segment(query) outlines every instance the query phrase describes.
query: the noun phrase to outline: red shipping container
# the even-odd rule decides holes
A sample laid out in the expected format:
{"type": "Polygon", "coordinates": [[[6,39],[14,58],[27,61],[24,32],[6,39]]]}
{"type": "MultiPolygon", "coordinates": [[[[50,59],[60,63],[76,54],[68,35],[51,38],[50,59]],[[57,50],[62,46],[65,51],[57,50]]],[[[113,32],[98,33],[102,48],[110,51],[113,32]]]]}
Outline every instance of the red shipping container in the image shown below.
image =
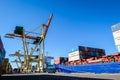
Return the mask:
{"type": "Polygon", "coordinates": [[[65,64],[65,62],[68,62],[68,58],[62,57],[58,57],[60,58],[55,58],[54,60],[54,64],[65,64]]]}
{"type": "Polygon", "coordinates": [[[54,64],[60,64],[60,58],[55,58],[54,60],[54,64]]]}

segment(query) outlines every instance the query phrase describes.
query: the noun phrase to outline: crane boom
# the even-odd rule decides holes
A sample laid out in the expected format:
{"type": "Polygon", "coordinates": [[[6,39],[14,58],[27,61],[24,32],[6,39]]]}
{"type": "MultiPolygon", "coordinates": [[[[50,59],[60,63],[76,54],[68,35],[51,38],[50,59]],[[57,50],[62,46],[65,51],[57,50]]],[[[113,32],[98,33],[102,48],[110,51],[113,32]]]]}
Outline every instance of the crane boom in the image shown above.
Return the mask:
{"type": "Polygon", "coordinates": [[[50,17],[46,26],[45,35],[46,36],[48,29],[52,19],[53,15],[53,12],[50,16],[50,17]]]}
{"type": "Polygon", "coordinates": [[[48,29],[50,25],[51,19],[52,21],[53,14],[51,14],[46,25],[45,24],[40,27],[43,27],[44,29],[44,25],[46,27],[45,31],[42,33],[41,33],[40,37],[37,38],[35,43],[38,43],[33,50],[31,50],[30,54],[30,58],[32,56],[34,51],[35,51],[39,44],[41,44],[41,43],[45,37],[48,31],[48,29]]]}
{"type": "MultiPolygon", "coordinates": [[[[24,38],[24,37],[28,39],[32,39],[35,40],[39,38],[37,37],[31,36],[21,35],[17,34],[13,33],[15,34],[6,34],[5,37],[13,37],[11,38],[15,37],[24,38]]],[[[51,14],[46,25],[45,24],[46,28],[46,29],[44,34],[44,38],[46,36],[49,26],[53,16],[53,14],[51,14]]]]}
{"type": "Polygon", "coordinates": [[[24,38],[24,37],[28,39],[31,39],[36,40],[38,38],[33,36],[28,36],[15,34],[6,34],[5,37],[15,37],[24,38]]]}

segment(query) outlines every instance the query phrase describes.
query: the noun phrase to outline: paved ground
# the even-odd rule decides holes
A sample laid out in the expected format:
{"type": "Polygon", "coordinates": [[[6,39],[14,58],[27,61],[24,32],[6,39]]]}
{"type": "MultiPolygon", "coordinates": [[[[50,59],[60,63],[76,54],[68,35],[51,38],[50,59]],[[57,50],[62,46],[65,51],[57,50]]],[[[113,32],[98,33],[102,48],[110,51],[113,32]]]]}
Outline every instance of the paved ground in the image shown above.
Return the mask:
{"type": "Polygon", "coordinates": [[[50,73],[35,73],[31,74],[8,74],[2,75],[2,80],[120,80],[120,74],[100,74],[86,73],[73,73],[69,74],[61,73],[54,73],[56,74],[50,73]]]}

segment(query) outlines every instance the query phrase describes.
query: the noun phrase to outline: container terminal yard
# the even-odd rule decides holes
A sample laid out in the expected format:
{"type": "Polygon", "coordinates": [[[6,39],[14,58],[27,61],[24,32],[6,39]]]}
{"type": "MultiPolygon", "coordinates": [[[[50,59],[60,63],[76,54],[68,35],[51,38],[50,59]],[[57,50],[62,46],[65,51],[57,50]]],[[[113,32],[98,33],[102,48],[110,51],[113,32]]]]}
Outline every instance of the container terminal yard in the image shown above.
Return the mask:
{"type": "MultiPolygon", "coordinates": [[[[110,43],[114,43],[115,49],[116,47],[116,52],[114,53],[107,53],[106,49],[101,47],[97,44],[93,46],[82,45],[82,43],[84,43],[88,44],[89,38],[94,38],[90,36],[85,42],[80,41],[79,40],[80,44],[75,41],[75,39],[73,39],[73,42],[77,43],[77,44],[76,48],[71,50],[67,48],[68,51],[67,56],[62,55],[62,56],[57,57],[49,54],[46,50],[47,49],[51,50],[52,52],[57,51],[57,48],[61,49],[59,45],[57,45],[58,47],[54,47],[53,51],[51,47],[46,48],[48,43],[45,39],[51,40],[50,42],[51,44],[49,45],[53,45],[54,41],[53,38],[59,38],[57,37],[49,37],[52,39],[48,39],[48,37],[51,32],[56,32],[52,29],[56,29],[55,26],[56,23],[58,27],[62,25],[58,25],[59,21],[59,19],[57,24],[57,19],[55,19],[59,12],[57,13],[52,9],[49,10],[53,10],[53,13],[50,12],[49,17],[48,16],[46,20],[45,14],[40,18],[45,17],[46,22],[37,27],[32,27],[31,31],[29,27],[25,27],[22,25],[18,25],[10,27],[11,29],[7,33],[5,32],[3,37],[3,34],[0,34],[0,80],[120,80],[120,25],[119,21],[117,24],[117,22],[112,25],[111,24],[107,25],[111,31],[109,35],[112,35],[113,42],[110,41],[110,43]],[[13,53],[12,50],[9,53],[7,49],[9,43],[14,44],[15,42],[16,46],[10,45],[9,44],[9,49],[14,49],[12,47],[16,48],[16,49],[13,53]],[[17,44],[15,41],[16,39],[18,42],[17,44]],[[56,22],[54,23],[53,22],[56,20],[56,22]],[[4,41],[4,40],[8,40],[9,41],[4,41]],[[50,25],[53,23],[54,25],[50,25]]],[[[69,32],[65,34],[59,34],[62,44],[62,47],[65,42],[63,44],[62,39],[64,42],[64,38],[63,35],[70,34],[69,32]]],[[[71,19],[79,18],[80,15],[76,17],[75,16],[77,15],[71,16],[71,13],[68,14],[68,11],[67,15],[63,16],[73,17],[75,17],[71,19]]],[[[75,3],[76,5],[81,4],[82,0],[80,0],[81,2],[78,1],[78,3],[74,2],[72,2],[68,4],[73,4],[75,3]]],[[[68,21],[67,21],[70,25],[74,23],[69,23],[69,22],[70,17],[66,19],[62,17],[63,22],[64,20],[68,20],[68,21]]],[[[73,8],[77,10],[79,14],[79,8],[75,7],[77,8],[72,7],[69,6],[70,10],[73,8]]],[[[70,42],[71,44],[64,44],[71,47],[75,45],[70,42]]],[[[84,19],[80,20],[82,21],[77,20],[75,23],[78,21],[84,24],[84,19]]],[[[77,33],[77,29],[76,24],[74,27],[75,32],[77,33]]],[[[82,40],[81,34],[78,33],[79,35],[80,36],[76,39],[80,39],[82,40]]],[[[93,33],[98,35],[98,31],[93,31],[95,32],[93,33]]],[[[102,40],[103,39],[95,41],[97,42],[104,41],[102,40]]],[[[67,31],[71,30],[67,26],[67,31]]],[[[33,5],[35,6],[39,9],[37,5],[38,4],[33,5]]],[[[82,31],[87,33],[88,30],[84,29],[87,31],[82,31]]],[[[85,13],[86,8],[85,6],[85,10],[82,11],[85,13]]],[[[67,6],[63,5],[67,11],[66,7],[67,6]]],[[[34,13],[34,10],[31,7],[30,11],[32,9],[34,13]]],[[[109,30],[105,29],[106,33],[109,30]]],[[[85,20],[85,25],[87,22],[87,20],[85,20]]],[[[92,17],[90,18],[91,24],[92,17]]],[[[94,4],[92,3],[88,1],[88,3],[94,4]]],[[[86,5],[87,2],[83,3],[86,5]]],[[[45,3],[49,6],[47,2],[45,3]]],[[[58,34],[55,34],[55,36],[57,35],[58,37],[58,34]]],[[[76,38],[72,36],[71,38],[76,38]]],[[[87,3],[87,6],[92,7],[88,5],[87,3]]],[[[75,11],[73,10],[72,10],[73,13],[75,11]]],[[[110,49],[107,50],[113,49],[109,47],[110,49]]],[[[37,3],[41,4],[39,2],[39,1],[37,3]]],[[[59,43],[59,41],[55,42],[59,43]]],[[[100,43],[104,43],[106,42],[102,42],[100,43]]],[[[60,13],[61,15],[62,16],[62,13],[60,13]]],[[[106,20],[101,19],[104,21],[106,20]]],[[[61,11],[60,8],[59,11],[61,11]]],[[[30,3],[33,4],[35,3],[30,3]]],[[[105,6],[107,5],[106,3],[105,6]]],[[[68,37],[70,36],[65,36],[68,37]]],[[[89,36],[84,36],[87,37],[89,36]]],[[[68,40],[70,39],[69,37],[68,40]]],[[[104,46],[106,45],[105,43],[104,46]]],[[[58,53],[53,53],[56,54],[58,53]]]]}
{"type": "Polygon", "coordinates": [[[32,36],[29,34],[33,34],[37,32],[31,31],[27,31],[21,26],[16,26],[14,31],[12,32],[14,33],[8,33],[4,36],[7,38],[11,38],[15,37],[23,39],[22,40],[23,49],[24,53],[20,53],[20,50],[14,52],[16,53],[12,54],[9,54],[10,57],[15,57],[16,55],[16,59],[10,62],[15,62],[18,68],[13,69],[8,58],[4,58],[6,53],[5,50],[5,49],[1,39],[0,41],[1,59],[0,68],[1,66],[1,73],[0,71],[3,80],[8,80],[6,79],[13,80],[17,80],[17,79],[19,76],[21,80],[32,80],[36,77],[38,77],[38,79],[47,80],[66,80],[64,79],[73,80],[85,79],[88,80],[112,80],[114,79],[119,80],[120,68],[120,43],[119,39],[120,35],[120,23],[116,24],[112,26],[113,35],[118,53],[107,55],[106,54],[104,49],[90,47],[84,46],[78,46],[77,50],[72,51],[68,53],[68,57],[62,57],[56,58],[49,56],[45,55],[44,48],[45,48],[44,44],[45,44],[44,40],[45,40],[50,24],[52,20],[53,14],[51,14],[48,20],[47,24],[43,24],[39,27],[37,28],[35,28],[41,30],[39,31],[41,32],[36,34],[39,36],[32,36]],[[54,63],[52,66],[51,63],[51,59],[54,59],[54,63]],[[32,44],[32,48],[30,49],[29,50],[29,45],[32,44]],[[28,41],[31,40],[31,42],[28,41]],[[36,65],[33,64],[36,63],[36,65]]]}

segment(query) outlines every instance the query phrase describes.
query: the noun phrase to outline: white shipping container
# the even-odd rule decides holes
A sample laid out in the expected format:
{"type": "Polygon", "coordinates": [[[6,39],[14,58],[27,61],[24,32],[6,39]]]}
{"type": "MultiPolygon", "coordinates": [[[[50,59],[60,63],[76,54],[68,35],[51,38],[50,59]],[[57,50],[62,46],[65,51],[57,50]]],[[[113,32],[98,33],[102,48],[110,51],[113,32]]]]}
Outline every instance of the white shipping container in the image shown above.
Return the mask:
{"type": "Polygon", "coordinates": [[[117,45],[116,47],[118,52],[120,53],[120,45],[117,45]]]}
{"type": "Polygon", "coordinates": [[[79,51],[74,51],[76,52],[72,52],[68,54],[68,61],[72,61],[79,60],[80,59],[80,55],[79,51]]]}
{"type": "Polygon", "coordinates": [[[120,45],[120,30],[113,32],[113,34],[114,40],[116,45],[120,45]]]}

